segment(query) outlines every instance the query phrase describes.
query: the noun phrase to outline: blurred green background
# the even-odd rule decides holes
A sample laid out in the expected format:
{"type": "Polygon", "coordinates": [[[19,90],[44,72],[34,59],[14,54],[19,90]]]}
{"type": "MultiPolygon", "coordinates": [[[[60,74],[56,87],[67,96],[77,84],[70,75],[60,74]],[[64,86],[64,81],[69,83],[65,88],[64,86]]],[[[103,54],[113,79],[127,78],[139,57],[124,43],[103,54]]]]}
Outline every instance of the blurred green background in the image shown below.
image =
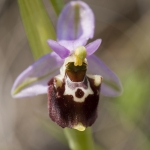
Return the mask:
{"type": "MultiPolygon", "coordinates": [[[[124,0],[84,0],[91,7],[94,12],[96,20],[95,39],[102,38],[103,42],[96,54],[99,57],[116,73],[122,82],[124,91],[122,95],[116,98],[109,98],[101,95],[99,107],[99,116],[92,128],[92,132],[94,140],[103,150],[150,150],[150,87],[150,0],[132,0],[128,1],[124,0]]],[[[56,125],[48,118],[47,101],[47,96],[43,95],[31,98],[17,99],[12,99],[10,95],[10,91],[15,78],[27,67],[34,62],[20,16],[18,5],[16,0],[1,0],[0,3],[0,150],[61,150],[69,150],[67,142],[62,129],[56,125]]],[[[58,19],[55,13],[48,0],[43,0],[46,9],[55,27],[58,19]]],[[[63,0],[66,3],[70,0],[63,0]]],[[[100,150],[99,146],[97,149],[100,150]]]]}

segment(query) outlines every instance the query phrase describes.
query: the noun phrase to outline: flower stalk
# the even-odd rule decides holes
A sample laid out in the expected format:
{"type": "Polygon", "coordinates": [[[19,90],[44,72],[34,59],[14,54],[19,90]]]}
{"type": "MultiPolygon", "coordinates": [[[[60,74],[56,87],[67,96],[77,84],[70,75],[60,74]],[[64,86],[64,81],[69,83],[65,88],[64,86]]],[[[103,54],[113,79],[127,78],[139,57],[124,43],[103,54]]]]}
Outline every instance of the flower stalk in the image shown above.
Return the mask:
{"type": "Polygon", "coordinates": [[[82,132],[76,130],[72,130],[67,128],[65,129],[64,130],[64,131],[68,141],[70,149],[73,150],[95,150],[95,148],[92,136],[91,129],[92,128],[87,128],[86,130],[82,132]]]}

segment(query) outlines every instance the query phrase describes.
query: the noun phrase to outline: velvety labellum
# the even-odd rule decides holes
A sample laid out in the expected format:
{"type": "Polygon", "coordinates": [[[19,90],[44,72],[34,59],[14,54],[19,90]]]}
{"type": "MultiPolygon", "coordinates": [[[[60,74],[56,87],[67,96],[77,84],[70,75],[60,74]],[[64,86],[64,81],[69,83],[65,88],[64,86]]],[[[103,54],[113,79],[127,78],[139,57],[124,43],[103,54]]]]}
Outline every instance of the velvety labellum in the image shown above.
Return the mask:
{"type": "Polygon", "coordinates": [[[49,114],[50,118],[60,126],[63,128],[67,127],[76,129],[82,131],[89,126],[91,126],[95,121],[97,117],[97,109],[99,101],[100,85],[101,85],[102,77],[97,75],[89,75],[84,76],[84,79],[80,82],[74,82],[68,77],[67,72],[64,77],[61,77],[61,75],[59,75],[51,79],[48,85],[49,85],[48,92],[48,104],[49,114]]]}

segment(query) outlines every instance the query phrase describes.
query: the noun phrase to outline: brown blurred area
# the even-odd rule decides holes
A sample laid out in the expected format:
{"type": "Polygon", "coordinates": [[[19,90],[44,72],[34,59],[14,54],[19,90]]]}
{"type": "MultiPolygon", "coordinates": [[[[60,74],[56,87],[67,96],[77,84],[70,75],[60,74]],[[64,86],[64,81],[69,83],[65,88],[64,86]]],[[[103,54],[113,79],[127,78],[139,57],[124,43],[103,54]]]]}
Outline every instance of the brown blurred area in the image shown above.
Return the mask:
{"type": "MultiPolygon", "coordinates": [[[[124,92],[119,98],[109,98],[102,96],[99,108],[99,117],[93,127],[93,134],[95,142],[103,147],[104,150],[149,150],[150,148],[150,100],[148,91],[150,86],[149,78],[150,78],[150,0],[132,0],[128,1],[124,0],[84,0],[91,7],[94,12],[96,20],[95,38],[102,38],[103,42],[96,54],[99,57],[118,75],[123,84],[124,92]],[[134,105],[138,103],[138,107],[134,105]],[[133,101],[135,102],[131,107],[133,101]]],[[[1,0],[0,3],[0,150],[49,150],[47,149],[55,150],[59,149],[64,150],[68,149],[62,130],[53,123],[51,121],[48,117],[47,104],[47,99],[46,95],[43,95],[31,98],[13,99],[10,94],[12,85],[16,77],[25,69],[34,62],[21,20],[18,7],[16,0],[1,0]]],[[[48,0],[43,0],[47,10],[52,19],[55,26],[56,24],[57,18],[53,10],[50,5],[48,0]]],[[[66,4],[69,0],[65,0],[66,4]]]]}

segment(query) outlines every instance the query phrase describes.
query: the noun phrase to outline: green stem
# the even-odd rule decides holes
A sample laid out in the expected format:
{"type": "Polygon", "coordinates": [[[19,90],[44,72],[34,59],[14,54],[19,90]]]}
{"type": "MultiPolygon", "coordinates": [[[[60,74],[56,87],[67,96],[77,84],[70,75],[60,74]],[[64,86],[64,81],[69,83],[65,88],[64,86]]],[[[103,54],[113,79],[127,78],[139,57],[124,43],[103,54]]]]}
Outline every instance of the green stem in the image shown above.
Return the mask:
{"type": "Polygon", "coordinates": [[[23,23],[28,39],[31,49],[33,55],[35,59],[37,59],[45,54],[50,53],[48,52],[52,51],[48,45],[47,42],[48,39],[56,39],[56,36],[54,28],[52,23],[49,17],[41,0],[18,0],[19,7],[23,23]]]}
{"type": "Polygon", "coordinates": [[[67,138],[69,145],[70,149],[73,150],[95,150],[95,148],[92,136],[91,129],[89,128],[84,131],[78,131],[74,129],[71,129],[68,128],[64,129],[64,132],[67,138]]]}

